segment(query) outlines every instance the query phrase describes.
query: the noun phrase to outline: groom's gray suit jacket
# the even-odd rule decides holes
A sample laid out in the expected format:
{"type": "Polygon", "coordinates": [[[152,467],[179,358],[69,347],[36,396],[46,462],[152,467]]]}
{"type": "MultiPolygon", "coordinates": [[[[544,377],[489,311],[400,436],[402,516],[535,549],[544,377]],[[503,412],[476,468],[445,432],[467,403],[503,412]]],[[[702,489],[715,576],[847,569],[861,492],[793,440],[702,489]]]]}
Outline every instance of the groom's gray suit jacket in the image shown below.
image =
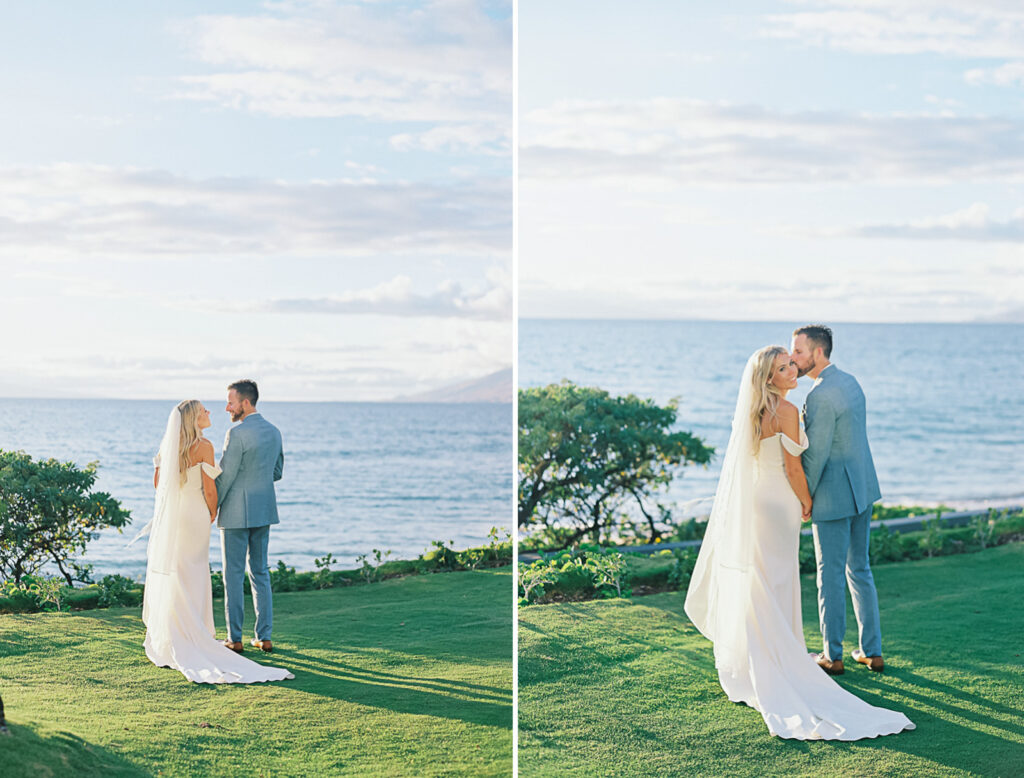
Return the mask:
{"type": "Polygon", "coordinates": [[[226,529],[252,528],[279,523],[274,483],[282,478],[284,461],[281,433],[258,413],[253,413],[229,430],[225,438],[224,449],[219,465],[223,472],[216,479],[219,506],[218,527],[226,529]]]}
{"type": "Polygon", "coordinates": [[[808,395],[804,408],[805,424],[809,445],[802,458],[809,490],[813,498],[812,518],[816,522],[833,520],[860,515],[882,496],[867,439],[865,397],[856,379],[831,364],[822,371],[815,386],[808,395]]]}

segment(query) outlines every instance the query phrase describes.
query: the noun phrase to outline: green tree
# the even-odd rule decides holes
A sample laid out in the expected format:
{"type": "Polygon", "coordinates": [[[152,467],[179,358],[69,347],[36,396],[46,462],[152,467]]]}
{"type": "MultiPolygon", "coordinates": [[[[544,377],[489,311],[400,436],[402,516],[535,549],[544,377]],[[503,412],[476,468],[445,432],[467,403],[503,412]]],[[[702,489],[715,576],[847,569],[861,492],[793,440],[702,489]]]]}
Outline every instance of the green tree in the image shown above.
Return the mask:
{"type": "Polygon", "coordinates": [[[84,551],[86,544],[103,528],[121,528],[130,522],[130,513],[107,493],[91,491],[96,479],[97,462],[80,469],[72,462],[60,462],[55,459],[35,461],[23,452],[0,451],[0,577],[18,582],[27,575],[33,575],[47,564],[54,564],[69,584],[89,580],[89,567],[73,559],[84,551]]]}
{"type": "Polygon", "coordinates": [[[631,507],[644,517],[651,541],[662,535],[656,523],[670,516],[668,509],[656,500],[657,493],[668,486],[680,465],[707,464],[715,451],[689,432],[671,431],[677,419],[677,404],[674,400],[664,407],[633,395],[614,397],[602,389],[578,386],[568,381],[543,387],[520,390],[518,410],[519,484],[518,524],[521,528],[541,527],[550,528],[568,524],[571,530],[561,536],[569,544],[589,533],[599,542],[601,533],[615,527],[631,507]]]}

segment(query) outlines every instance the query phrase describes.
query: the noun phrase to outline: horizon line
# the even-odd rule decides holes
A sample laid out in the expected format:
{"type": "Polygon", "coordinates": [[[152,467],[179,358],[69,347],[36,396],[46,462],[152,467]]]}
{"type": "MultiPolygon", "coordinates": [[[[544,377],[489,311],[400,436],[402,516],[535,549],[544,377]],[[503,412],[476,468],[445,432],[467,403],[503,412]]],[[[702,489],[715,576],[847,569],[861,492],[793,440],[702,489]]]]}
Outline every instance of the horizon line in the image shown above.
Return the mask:
{"type": "MultiPolygon", "coordinates": [[[[588,316],[571,317],[563,316],[520,316],[518,321],[580,321],[595,322],[599,321],[714,323],[745,324],[787,324],[806,320],[802,319],[726,319],[704,318],[643,317],[621,316],[604,317],[588,316]]],[[[866,321],[862,320],[852,321],[820,319],[813,322],[843,325],[959,325],[1024,325],[1024,320],[1013,320],[999,321],[974,319],[955,321],[892,321],[876,320],[866,321]]]]}
{"type": "MultiPolygon", "coordinates": [[[[513,401],[437,401],[393,400],[302,400],[280,399],[278,400],[263,400],[268,403],[345,404],[413,405],[438,405],[453,406],[476,405],[512,405],[513,401]]],[[[89,401],[167,402],[172,403],[181,401],[165,398],[100,396],[52,396],[54,397],[0,395],[0,401],[7,400],[54,401],[66,400],[89,401]]]]}

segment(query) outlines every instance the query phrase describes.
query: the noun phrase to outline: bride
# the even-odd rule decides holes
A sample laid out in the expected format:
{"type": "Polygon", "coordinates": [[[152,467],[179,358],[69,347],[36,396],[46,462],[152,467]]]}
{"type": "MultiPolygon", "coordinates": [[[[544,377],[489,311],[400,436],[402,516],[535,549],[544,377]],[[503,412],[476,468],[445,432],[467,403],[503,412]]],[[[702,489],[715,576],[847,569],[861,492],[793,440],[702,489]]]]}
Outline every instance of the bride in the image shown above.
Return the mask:
{"type": "Polygon", "coordinates": [[[821,670],[807,650],[802,627],[798,562],[800,524],[810,518],[812,504],[799,455],[808,447],[796,407],[784,398],[797,384],[797,368],[782,346],[768,346],[751,355],[743,374],[730,437],[712,509],[685,602],[685,611],[693,623],[714,645],[715,662],[722,688],[732,702],[743,702],[759,711],[772,735],[794,739],[854,740],[895,733],[916,727],[904,714],[870,705],[842,688],[821,670]]]}
{"type": "Polygon", "coordinates": [[[203,437],[202,430],[210,426],[209,413],[198,400],[188,400],[173,408],[156,458],[154,480],[156,494],[153,520],[148,524],[149,537],[142,617],[147,629],[144,645],[147,657],[157,666],[176,668],[190,681],[201,683],[251,683],[295,678],[288,670],[264,666],[233,653],[215,638],[209,559],[210,526],[217,512],[217,493],[214,480],[221,471],[214,464],[213,445],[203,437]]]}

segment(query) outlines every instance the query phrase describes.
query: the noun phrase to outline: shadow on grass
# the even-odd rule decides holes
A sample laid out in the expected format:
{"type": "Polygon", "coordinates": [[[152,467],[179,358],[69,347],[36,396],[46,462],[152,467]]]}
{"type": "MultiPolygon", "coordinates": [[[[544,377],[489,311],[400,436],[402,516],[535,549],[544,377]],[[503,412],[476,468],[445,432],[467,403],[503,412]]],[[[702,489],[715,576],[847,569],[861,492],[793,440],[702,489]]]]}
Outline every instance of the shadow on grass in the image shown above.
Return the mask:
{"type": "Polygon", "coordinates": [[[416,675],[401,675],[374,670],[365,669],[357,665],[328,660],[320,656],[315,656],[290,650],[278,651],[277,655],[296,658],[301,663],[305,662],[310,669],[327,671],[351,676],[350,680],[363,680],[377,683],[419,687],[425,691],[441,691],[462,694],[484,700],[491,700],[511,704],[512,692],[507,688],[477,684],[445,678],[432,678],[416,675]]]}
{"type": "Polygon", "coordinates": [[[117,777],[132,778],[151,775],[112,751],[92,744],[70,733],[58,732],[47,735],[39,735],[31,726],[14,723],[8,720],[10,736],[3,736],[0,742],[3,764],[0,772],[7,778],[61,778],[67,775],[117,777]]]}
{"type": "Polygon", "coordinates": [[[305,692],[371,707],[382,708],[402,713],[429,715],[511,730],[513,714],[511,691],[447,679],[393,674],[316,656],[286,650],[275,653],[282,665],[289,667],[296,676],[295,680],[287,682],[290,686],[305,692]]]}
{"type": "MultiPolygon", "coordinates": [[[[273,685],[371,707],[388,709],[397,712],[429,715],[508,729],[512,728],[512,693],[510,689],[445,678],[390,673],[328,658],[276,646],[272,655],[261,655],[257,652],[246,652],[246,658],[264,665],[287,668],[295,675],[295,679],[277,682],[273,685]]],[[[117,644],[124,652],[136,654],[141,667],[159,670],[161,682],[180,682],[185,688],[208,689],[215,693],[230,689],[243,689],[247,685],[225,684],[192,684],[169,668],[152,668],[139,641],[124,637],[110,637],[108,645],[117,644]]],[[[101,679],[81,679],[102,685],[101,679]]]]}

